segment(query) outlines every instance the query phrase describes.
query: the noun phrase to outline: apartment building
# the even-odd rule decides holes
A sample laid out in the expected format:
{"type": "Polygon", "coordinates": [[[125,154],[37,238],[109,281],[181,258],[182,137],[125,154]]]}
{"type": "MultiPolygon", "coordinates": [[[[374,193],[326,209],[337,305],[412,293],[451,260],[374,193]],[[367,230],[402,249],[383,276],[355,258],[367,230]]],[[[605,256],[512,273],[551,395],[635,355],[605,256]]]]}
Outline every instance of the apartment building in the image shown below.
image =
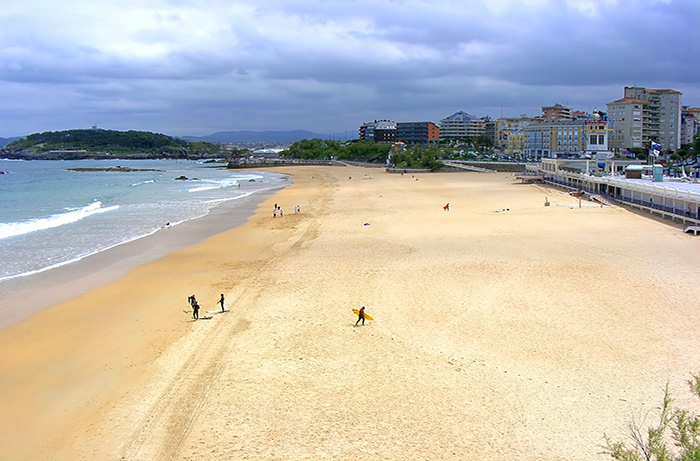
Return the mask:
{"type": "Polygon", "coordinates": [[[397,126],[396,135],[396,141],[400,141],[410,145],[425,145],[438,142],[440,138],[440,130],[438,126],[431,122],[399,122],[395,125],[397,126]]]}
{"type": "Polygon", "coordinates": [[[681,145],[693,144],[695,140],[695,136],[700,132],[700,108],[683,107],[681,115],[681,145]]]}
{"type": "Polygon", "coordinates": [[[440,136],[444,139],[475,138],[485,134],[486,119],[482,118],[478,118],[463,111],[459,111],[439,121],[440,136]]]}
{"type": "Polygon", "coordinates": [[[623,98],[607,103],[607,114],[613,124],[613,131],[610,137],[609,144],[610,148],[618,151],[629,148],[642,148],[644,139],[643,112],[646,101],[634,98],[623,98]]]}
{"type": "Polygon", "coordinates": [[[544,120],[549,122],[564,121],[569,121],[574,120],[574,117],[571,108],[558,104],[551,106],[541,106],[544,120]]]}
{"type": "Polygon", "coordinates": [[[652,89],[636,87],[624,87],[624,98],[630,98],[645,101],[642,111],[642,144],[646,147],[652,140],[662,145],[662,152],[676,152],[681,146],[680,131],[681,127],[682,93],[671,89],[652,89]]]}
{"type": "Polygon", "coordinates": [[[372,141],[380,143],[393,143],[396,139],[397,125],[395,122],[388,120],[375,120],[372,122],[367,122],[362,124],[359,129],[359,139],[368,141],[372,141]]]}

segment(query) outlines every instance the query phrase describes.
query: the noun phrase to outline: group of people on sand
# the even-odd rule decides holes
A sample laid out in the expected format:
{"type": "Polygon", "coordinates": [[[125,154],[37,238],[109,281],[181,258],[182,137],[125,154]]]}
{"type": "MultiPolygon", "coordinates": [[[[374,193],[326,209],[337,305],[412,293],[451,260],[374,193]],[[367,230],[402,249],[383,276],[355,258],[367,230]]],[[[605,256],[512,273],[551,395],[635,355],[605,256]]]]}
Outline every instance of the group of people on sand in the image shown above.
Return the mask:
{"type": "MultiPolygon", "coordinates": [[[[282,207],[275,203],[273,213],[273,218],[277,218],[278,213],[281,218],[283,216],[283,212],[282,207]]],[[[300,206],[296,205],[294,209],[294,213],[296,214],[300,213],[300,206]]]]}
{"type": "MultiPolygon", "coordinates": [[[[194,320],[199,320],[199,314],[200,306],[194,294],[188,297],[188,302],[192,308],[193,312],[192,316],[194,320]]],[[[358,326],[361,321],[364,326],[366,317],[365,316],[365,306],[362,306],[358,311],[358,318],[354,326],[358,326]]],[[[225,307],[225,298],[223,293],[221,293],[219,301],[216,303],[221,305],[221,312],[226,312],[225,307]]]]}
{"type": "MultiPolygon", "coordinates": [[[[199,314],[200,306],[194,294],[188,297],[188,301],[193,311],[192,315],[194,320],[199,320],[199,314]]],[[[216,303],[221,305],[221,313],[226,311],[224,306],[225,300],[224,294],[222,293],[218,302],[216,303]]]]}

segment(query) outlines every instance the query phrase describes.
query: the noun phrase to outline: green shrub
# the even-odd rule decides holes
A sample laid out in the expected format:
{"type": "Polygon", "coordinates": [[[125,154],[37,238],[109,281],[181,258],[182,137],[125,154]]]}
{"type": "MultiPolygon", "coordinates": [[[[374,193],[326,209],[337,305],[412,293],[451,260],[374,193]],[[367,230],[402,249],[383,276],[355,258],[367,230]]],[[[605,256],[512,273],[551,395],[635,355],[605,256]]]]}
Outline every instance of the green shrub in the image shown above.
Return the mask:
{"type": "MultiPolygon", "coordinates": [[[[700,415],[683,409],[672,408],[672,401],[669,388],[667,384],[664,394],[664,398],[659,417],[658,423],[644,430],[641,423],[634,420],[629,424],[629,442],[614,442],[606,435],[602,454],[606,454],[619,461],[700,461],[700,415]]],[[[693,394],[700,397],[700,373],[692,376],[688,383],[693,394]]]]}

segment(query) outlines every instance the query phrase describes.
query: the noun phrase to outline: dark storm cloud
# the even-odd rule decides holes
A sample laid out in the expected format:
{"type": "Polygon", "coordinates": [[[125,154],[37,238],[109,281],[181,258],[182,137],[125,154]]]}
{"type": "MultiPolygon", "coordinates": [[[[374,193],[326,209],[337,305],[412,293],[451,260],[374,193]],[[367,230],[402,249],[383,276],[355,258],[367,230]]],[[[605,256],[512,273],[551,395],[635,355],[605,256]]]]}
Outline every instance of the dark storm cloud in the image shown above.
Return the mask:
{"type": "Polygon", "coordinates": [[[276,1],[266,2],[210,0],[206,5],[186,0],[101,2],[93,5],[69,1],[59,4],[45,0],[29,0],[0,11],[0,99],[4,104],[0,125],[0,137],[39,131],[83,127],[95,123],[113,129],[141,129],[176,134],[206,134],[220,130],[269,129],[353,130],[363,121],[379,118],[436,121],[458,110],[495,117],[539,113],[540,106],[559,102],[580,110],[605,109],[605,103],[621,97],[624,85],[677,89],[684,93],[684,104],[699,105],[697,42],[692,35],[700,17],[700,1],[602,0],[400,1],[276,1]]]}

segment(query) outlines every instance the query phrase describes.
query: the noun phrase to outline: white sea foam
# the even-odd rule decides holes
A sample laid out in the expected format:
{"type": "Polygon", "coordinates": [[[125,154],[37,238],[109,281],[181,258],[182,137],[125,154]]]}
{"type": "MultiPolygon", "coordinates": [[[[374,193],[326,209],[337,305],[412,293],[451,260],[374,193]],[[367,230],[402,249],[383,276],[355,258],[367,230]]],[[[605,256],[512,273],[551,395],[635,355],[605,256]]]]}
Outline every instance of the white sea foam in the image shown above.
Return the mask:
{"type": "Polygon", "coordinates": [[[132,187],[136,187],[145,184],[151,184],[157,182],[154,180],[145,180],[147,181],[142,181],[132,184],[132,187]]]}
{"type": "Polygon", "coordinates": [[[218,189],[222,187],[224,187],[220,185],[210,185],[206,186],[202,186],[195,188],[188,189],[188,192],[201,192],[205,191],[218,189]]]}
{"type": "Polygon", "coordinates": [[[218,189],[237,186],[239,184],[239,180],[232,178],[228,178],[220,180],[209,180],[204,182],[204,184],[198,186],[193,188],[188,189],[188,192],[199,192],[218,189]]]}
{"type": "Polygon", "coordinates": [[[47,217],[37,218],[19,222],[5,223],[0,223],[0,239],[4,239],[37,231],[58,227],[67,224],[72,223],[96,214],[103,213],[119,209],[118,205],[102,208],[102,202],[96,201],[86,206],[79,208],[67,210],[65,213],[55,214],[47,217]]]}

